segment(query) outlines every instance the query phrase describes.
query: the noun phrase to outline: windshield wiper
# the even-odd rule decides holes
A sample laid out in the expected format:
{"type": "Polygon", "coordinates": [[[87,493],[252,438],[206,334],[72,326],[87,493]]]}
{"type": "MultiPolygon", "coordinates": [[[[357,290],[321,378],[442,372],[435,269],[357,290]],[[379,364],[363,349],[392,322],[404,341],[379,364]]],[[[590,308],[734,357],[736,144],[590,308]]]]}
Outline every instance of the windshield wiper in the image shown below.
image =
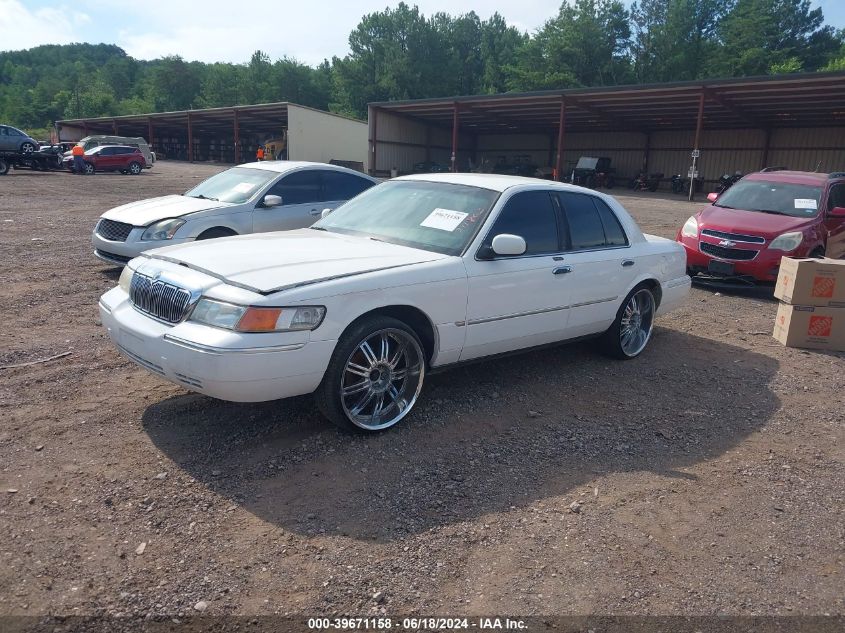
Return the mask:
{"type": "Polygon", "coordinates": [[[214,201],[218,201],[220,200],[218,198],[210,197],[200,194],[195,196],[189,196],[198,199],[202,199],[214,201]]]}
{"type": "Polygon", "coordinates": [[[761,209],[757,209],[754,211],[770,214],[784,215],[788,215],[790,214],[786,213],[780,211],[774,210],[761,209]]]}
{"type": "Polygon", "coordinates": [[[308,228],[311,228],[312,230],[321,231],[327,231],[327,229],[323,227],[312,226],[308,228]]]}
{"type": "Polygon", "coordinates": [[[727,205],[722,205],[713,203],[715,204],[712,206],[715,206],[719,208],[723,208],[733,210],[735,210],[735,208],[727,205]]]}

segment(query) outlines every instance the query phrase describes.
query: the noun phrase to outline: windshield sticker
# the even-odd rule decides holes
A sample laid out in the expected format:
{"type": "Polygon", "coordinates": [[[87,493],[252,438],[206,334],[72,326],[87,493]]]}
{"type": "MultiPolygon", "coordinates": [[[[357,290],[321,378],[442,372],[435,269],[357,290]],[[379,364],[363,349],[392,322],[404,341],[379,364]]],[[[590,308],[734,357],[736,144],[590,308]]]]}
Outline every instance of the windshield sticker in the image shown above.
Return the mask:
{"type": "Polygon", "coordinates": [[[794,199],[794,207],[797,209],[808,209],[817,210],[817,201],[814,199],[794,199]]]}
{"type": "Polygon", "coordinates": [[[254,189],[256,185],[252,183],[246,182],[241,182],[234,186],[233,190],[240,193],[249,193],[254,189]]]}
{"type": "Polygon", "coordinates": [[[468,215],[467,213],[448,209],[436,208],[423,221],[420,226],[451,232],[455,230],[468,215]]]}

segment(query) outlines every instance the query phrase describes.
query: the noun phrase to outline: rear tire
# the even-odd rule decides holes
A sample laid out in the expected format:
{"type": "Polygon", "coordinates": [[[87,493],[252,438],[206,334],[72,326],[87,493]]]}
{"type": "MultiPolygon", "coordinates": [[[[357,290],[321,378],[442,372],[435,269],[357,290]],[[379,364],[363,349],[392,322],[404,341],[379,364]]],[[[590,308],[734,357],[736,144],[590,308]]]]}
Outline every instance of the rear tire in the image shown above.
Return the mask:
{"type": "Polygon", "coordinates": [[[423,385],[426,368],[426,360],[419,337],[406,323],[392,317],[373,315],[352,326],[341,338],[336,346],[322,381],[314,394],[317,406],[324,416],[341,429],[348,432],[373,433],[388,429],[398,423],[413,409],[423,385]]]}
{"type": "Polygon", "coordinates": [[[137,175],[141,174],[142,168],[140,164],[136,162],[133,162],[129,164],[129,168],[128,170],[131,175],[137,175]]]}
{"type": "Polygon", "coordinates": [[[654,294],[650,288],[641,284],[633,289],[626,297],[619,309],[616,318],[613,323],[600,340],[600,345],[604,353],[614,358],[625,360],[630,360],[640,355],[649,342],[653,329],[654,318],[657,306],[654,294]]]}
{"type": "Polygon", "coordinates": [[[5,175],[8,173],[9,169],[9,164],[6,160],[0,159],[0,176],[5,175]]]}
{"type": "Polygon", "coordinates": [[[223,227],[215,227],[202,232],[195,240],[202,240],[233,236],[237,235],[236,231],[223,227]]]}

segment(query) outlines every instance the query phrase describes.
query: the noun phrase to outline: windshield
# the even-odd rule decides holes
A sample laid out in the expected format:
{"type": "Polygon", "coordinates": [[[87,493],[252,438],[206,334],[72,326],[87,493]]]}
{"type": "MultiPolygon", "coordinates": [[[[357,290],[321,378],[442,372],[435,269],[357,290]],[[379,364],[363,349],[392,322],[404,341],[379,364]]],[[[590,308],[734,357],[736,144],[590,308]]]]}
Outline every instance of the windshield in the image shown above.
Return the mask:
{"type": "Polygon", "coordinates": [[[480,188],[447,183],[419,181],[393,181],[377,185],[354,198],[311,227],[319,230],[371,237],[382,241],[450,255],[460,255],[473,238],[499,196],[498,192],[480,188]]]}
{"type": "Polygon", "coordinates": [[[277,172],[241,167],[235,167],[215,175],[201,183],[184,194],[189,197],[207,199],[236,204],[245,202],[253,196],[259,189],[278,176],[277,172]]]}
{"type": "Polygon", "coordinates": [[[821,187],[808,185],[757,180],[742,180],[735,184],[717,199],[713,206],[719,207],[773,213],[797,217],[814,217],[818,212],[819,202],[821,195],[821,187]]]}

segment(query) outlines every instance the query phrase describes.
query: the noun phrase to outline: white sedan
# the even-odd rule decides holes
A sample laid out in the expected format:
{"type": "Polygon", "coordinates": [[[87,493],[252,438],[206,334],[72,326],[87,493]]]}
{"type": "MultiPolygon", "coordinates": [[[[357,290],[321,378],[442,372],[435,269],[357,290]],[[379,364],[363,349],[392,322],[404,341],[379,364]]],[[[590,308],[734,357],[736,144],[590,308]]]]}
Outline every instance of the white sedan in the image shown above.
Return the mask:
{"type": "Polygon", "coordinates": [[[92,239],[95,256],[106,262],[121,266],[144,251],[164,246],[220,237],[307,227],[318,219],[325,208],[332,209],[379,182],[371,177],[343,167],[320,163],[288,161],[268,161],[241,165],[214,175],[184,194],[160,197],[122,205],[104,213],[94,228],[92,239]]]}
{"type": "Polygon", "coordinates": [[[153,373],[195,391],[230,401],[264,401],[315,392],[317,406],[332,421],[347,430],[379,431],[396,424],[413,409],[429,369],[533,347],[595,335],[606,352],[620,360],[637,357],[651,338],[655,316],[675,308],[688,296],[690,285],[683,248],[674,241],[643,234],[623,207],[611,197],[578,187],[527,178],[476,174],[428,174],[394,179],[368,190],[307,229],[230,238],[157,249],[129,262],[117,287],[104,294],[99,303],[102,322],[122,353],[153,373]]]}

